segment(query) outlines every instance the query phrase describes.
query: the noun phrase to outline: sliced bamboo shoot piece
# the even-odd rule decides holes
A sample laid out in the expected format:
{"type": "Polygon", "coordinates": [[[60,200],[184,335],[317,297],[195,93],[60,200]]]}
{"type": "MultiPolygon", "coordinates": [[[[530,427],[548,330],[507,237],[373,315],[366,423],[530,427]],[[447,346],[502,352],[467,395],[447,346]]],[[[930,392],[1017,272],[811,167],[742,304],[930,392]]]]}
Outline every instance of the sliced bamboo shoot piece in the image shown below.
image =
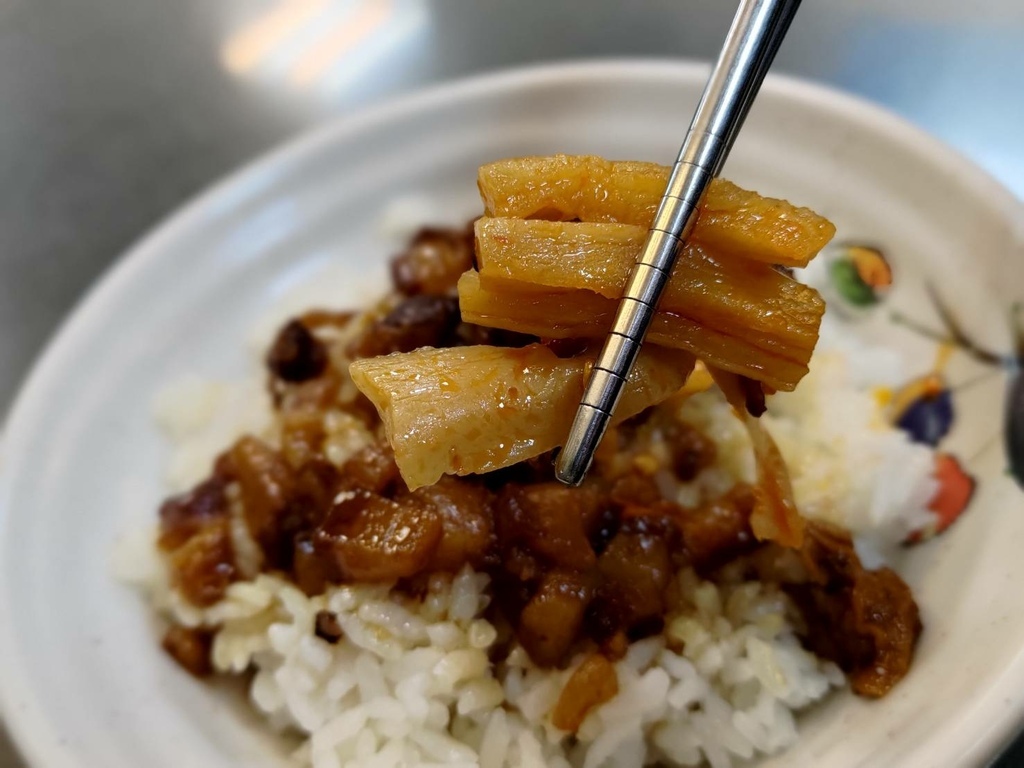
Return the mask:
{"type": "Polygon", "coordinates": [[[775,542],[785,547],[798,548],[804,543],[805,522],[797,508],[788,468],[773,438],[759,419],[748,412],[743,384],[739,378],[734,374],[710,368],[709,373],[721,390],[732,407],[735,414],[744,424],[751,440],[757,471],[757,484],[755,488],[755,504],[751,516],[751,528],[756,538],[775,542]]]}
{"type": "MultiPolygon", "coordinates": [[[[480,218],[475,225],[477,257],[481,277],[510,279],[549,287],[586,289],[615,300],[621,296],[647,232],[632,225],[480,218]]],[[[813,347],[825,304],[816,291],[763,264],[752,262],[728,262],[715,258],[697,244],[688,244],[678,259],[658,308],[684,315],[710,327],[733,333],[755,332],[813,347]]]]}
{"type": "MultiPolygon", "coordinates": [[[[670,168],[652,163],[625,161],[609,161],[599,157],[558,155],[550,157],[530,157],[505,160],[481,166],[478,173],[478,184],[487,216],[594,222],[616,222],[649,228],[662,196],[670,168]]],[[[690,237],[723,258],[742,258],[795,267],[803,267],[834,237],[835,229],[831,222],[807,208],[797,207],[784,200],[767,198],[717,178],[709,186],[690,237]]]]}
{"type": "MultiPolygon", "coordinates": [[[[475,324],[525,333],[549,339],[588,338],[603,338],[611,326],[616,309],[616,301],[585,290],[541,287],[533,284],[497,279],[483,280],[477,272],[465,272],[459,282],[460,309],[464,320],[475,324]]],[[[791,391],[806,373],[809,351],[752,333],[733,336],[702,326],[690,319],[670,312],[658,311],[646,338],[652,344],[686,350],[720,368],[761,381],[775,390],[791,391]]]]}
{"type": "MultiPolygon", "coordinates": [[[[378,409],[403,478],[411,489],[436,482],[444,474],[484,473],[516,463],[556,448],[566,438],[594,359],[591,355],[561,360],[548,348],[539,344],[517,349],[481,346],[441,349],[425,349],[356,361],[349,366],[353,381],[378,409]]],[[[672,395],[683,386],[695,363],[692,354],[653,347],[643,350],[616,411],[616,420],[624,419],[672,395]]]]}

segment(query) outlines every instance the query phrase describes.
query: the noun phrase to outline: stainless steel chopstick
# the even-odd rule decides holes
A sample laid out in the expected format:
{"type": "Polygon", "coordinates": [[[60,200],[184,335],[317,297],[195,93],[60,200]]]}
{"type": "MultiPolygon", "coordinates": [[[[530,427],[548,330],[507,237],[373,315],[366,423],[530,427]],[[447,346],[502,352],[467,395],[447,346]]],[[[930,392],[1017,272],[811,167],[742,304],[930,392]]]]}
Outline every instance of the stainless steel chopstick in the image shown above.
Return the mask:
{"type": "Polygon", "coordinates": [[[613,326],[595,363],[566,442],[556,461],[556,476],[563,482],[574,486],[583,480],[596,448],[606,430],[670,274],[680,246],[688,235],[700,201],[709,181],[718,174],[799,5],[800,0],[741,0],[719,57],[710,76],[670,177],[658,210],[620,302],[613,326]]]}

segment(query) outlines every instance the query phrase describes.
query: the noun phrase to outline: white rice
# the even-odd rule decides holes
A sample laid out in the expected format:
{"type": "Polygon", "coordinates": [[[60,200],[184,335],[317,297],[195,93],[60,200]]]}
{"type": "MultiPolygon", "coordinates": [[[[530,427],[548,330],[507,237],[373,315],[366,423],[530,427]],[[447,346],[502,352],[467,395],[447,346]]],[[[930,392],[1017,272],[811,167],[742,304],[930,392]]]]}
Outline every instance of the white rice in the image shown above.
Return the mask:
{"type": "Polygon", "coordinates": [[[154,418],[167,437],[172,449],[165,475],[165,482],[171,492],[180,492],[192,487],[207,476],[216,458],[231,441],[244,434],[265,435],[272,429],[273,416],[269,396],[263,382],[256,378],[237,382],[219,382],[192,376],[187,376],[168,385],[154,399],[154,418]]]}
{"type": "Polygon", "coordinates": [[[521,649],[514,650],[498,671],[489,663],[488,650],[499,634],[483,616],[488,576],[466,569],[454,577],[435,577],[422,603],[389,593],[387,587],[339,586],[311,599],[284,579],[264,574],[232,585],[223,601],[203,611],[185,603],[157,580],[149,585],[159,606],[181,625],[220,625],[211,654],[216,671],[237,674],[252,668],[251,701],[275,728],[305,733],[309,738],[294,756],[299,764],[330,768],[461,765],[485,768],[561,766],[625,768],[658,762],[666,765],[726,767],[739,759],[778,752],[797,739],[794,713],[843,683],[840,670],[803,650],[788,618],[790,605],[779,591],[753,582],[727,588],[700,581],[690,570],[677,575],[686,603],[669,619],[664,635],[635,643],[615,666],[620,690],[614,699],[588,713],[574,741],[550,723],[550,713],[579,658],[565,671],[537,669],[521,649]],[[342,629],[343,638],[333,645],[315,636],[315,616],[319,610],[332,611],[342,629]]]}
{"type": "MultiPolygon", "coordinates": [[[[422,603],[374,586],[338,586],[312,599],[281,578],[263,574],[231,585],[224,600],[208,609],[196,609],[170,589],[150,539],[125,538],[119,574],[145,584],[156,607],[179,624],[221,626],[213,645],[213,667],[223,673],[253,672],[250,700],[274,727],[307,736],[294,761],[319,768],[430,766],[623,768],[655,764],[725,768],[758,756],[778,753],[797,739],[796,713],[844,683],[840,670],[803,650],[795,634],[790,601],[777,589],[753,582],[725,588],[699,580],[689,569],[678,574],[683,603],[667,622],[664,635],[635,643],[615,666],[620,693],[588,714],[574,739],[550,724],[551,711],[579,658],[566,671],[538,669],[519,647],[497,669],[489,663],[488,650],[499,634],[484,617],[488,576],[465,570],[454,577],[434,577],[422,603]],[[315,636],[315,615],[322,610],[334,612],[344,633],[335,645],[315,636]]],[[[915,445],[882,421],[872,395],[852,385],[841,356],[820,354],[797,393],[773,396],[766,421],[791,469],[797,501],[806,516],[827,519],[850,528],[875,551],[897,542],[927,519],[926,503],[933,491],[931,450],[915,445]]],[[[173,490],[184,488],[205,476],[214,455],[244,431],[274,439],[269,401],[258,384],[210,384],[191,379],[158,398],[158,419],[174,445],[168,479],[173,490]]],[[[746,433],[720,397],[709,392],[690,399],[681,408],[682,416],[717,442],[718,461],[678,490],[680,502],[696,503],[754,475],[746,433]]],[[[368,439],[338,415],[333,460],[343,460],[368,439]]]]}

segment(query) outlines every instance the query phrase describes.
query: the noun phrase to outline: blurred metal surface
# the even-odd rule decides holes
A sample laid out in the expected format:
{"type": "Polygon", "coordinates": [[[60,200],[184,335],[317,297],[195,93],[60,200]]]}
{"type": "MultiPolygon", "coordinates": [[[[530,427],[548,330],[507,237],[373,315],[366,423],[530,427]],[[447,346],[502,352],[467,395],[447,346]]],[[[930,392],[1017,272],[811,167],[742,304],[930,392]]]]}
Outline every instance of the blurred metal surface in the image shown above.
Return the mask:
{"type": "MultiPolygon", "coordinates": [[[[640,0],[628,3],[592,0],[27,0],[0,0],[0,375],[0,414],[5,410],[34,356],[81,293],[123,250],[177,206],[221,176],[305,128],[364,105],[428,83],[513,65],[568,58],[633,55],[713,58],[735,8],[722,0],[640,0]]],[[[858,0],[817,0],[803,5],[774,69],[830,83],[886,105],[956,147],[1024,197],[1024,146],[1019,128],[1024,122],[1024,5],[1017,0],[858,0]]],[[[1024,749],[1018,745],[998,765],[1024,765],[1024,749]]],[[[0,766],[18,764],[0,735],[0,766]]]]}

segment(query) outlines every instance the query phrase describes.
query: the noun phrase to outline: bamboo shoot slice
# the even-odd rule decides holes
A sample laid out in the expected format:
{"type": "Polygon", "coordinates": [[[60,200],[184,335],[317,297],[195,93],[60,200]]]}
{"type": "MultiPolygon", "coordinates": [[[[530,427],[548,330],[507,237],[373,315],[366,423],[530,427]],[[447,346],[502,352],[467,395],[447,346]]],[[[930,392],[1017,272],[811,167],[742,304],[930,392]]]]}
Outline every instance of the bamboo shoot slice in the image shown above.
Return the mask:
{"type": "MultiPolygon", "coordinates": [[[[411,490],[435,482],[444,474],[484,473],[534,457],[562,444],[568,432],[593,362],[593,355],[560,360],[549,348],[538,344],[518,349],[483,346],[421,350],[353,361],[349,371],[356,386],[370,399],[379,412],[402,475],[411,490]]],[[[615,413],[617,422],[671,396],[683,386],[695,363],[692,354],[653,347],[642,351],[615,413]]]]}
{"type": "MultiPolygon", "coordinates": [[[[550,287],[586,289],[615,300],[621,296],[647,231],[631,225],[482,218],[475,223],[477,259],[481,276],[516,280],[550,287]]],[[[695,243],[684,246],[658,306],[668,311],[681,312],[702,321],[723,320],[739,328],[770,333],[780,337],[815,339],[825,304],[816,291],[763,264],[752,262],[728,262],[715,257],[695,243]]]]}
{"type": "MultiPolygon", "coordinates": [[[[658,308],[688,318],[706,328],[737,337],[750,335],[774,340],[783,345],[802,350],[805,364],[815,346],[824,305],[819,293],[763,264],[752,262],[723,262],[708,255],[700,246],[690,243],[677,261],[658,308]]],[[[621,296],[645,234],[641,229],[629,225],[484,218],[476,221],[476,247],[481,279],[499,278],[554,288],[584,289],[615,300],[621,296]]]]}
{"type": "MultiPolygon", "coordinates": [[[[585,290],[549,288],[527,283],[497,279],[483,280],[477,272],[469,271],[461,277],[458,288],[462,318],[471,323],[530,334],[549,339],[585,338],[604,338],[611,326],[617,306],[616,301],[585,290]]],[[[758,380],[776,390],[791,391],[806,373],[811,348],[789,346],[771,338],[749,333],[733,336],[703,326],[685,317],[669,312],[657,311],[645,339],[653,344],[685,350],[722,369],[758,380]]]]}
{"type": "Polygon", "coordinates": [[[757,484],[755,488],[755,504],[750,519],[752,531],[757,539],[773,541],[785,547],[800,548],[804,542],[805,522],[797,508],[788,468],[773,438],[759,419],[749,413],[745,403],[745,396],[741,382],[734,374],[710,368],[709,373],[732,407],[735,414],[744,424],[751,440],[757,471],[757,484]]]}
{"type": "MultiPolygon", "coordinates": [[[[481,166],[478,173],[478,184],[487,216],[593,222],[616,222],[648,228],[660,202],[670,169],[653,163],[626,161],[609,161],[599,157],[558,155],[550,157],[530,157],[505,160],[481,166]]],[[[723,258],[742,258],[795,267],[805,266],[835,235],[833,224],[810,209],[795,206],[786,201],[762,196],[717,178],[708,187],[690,237],[723,258]]]]}

